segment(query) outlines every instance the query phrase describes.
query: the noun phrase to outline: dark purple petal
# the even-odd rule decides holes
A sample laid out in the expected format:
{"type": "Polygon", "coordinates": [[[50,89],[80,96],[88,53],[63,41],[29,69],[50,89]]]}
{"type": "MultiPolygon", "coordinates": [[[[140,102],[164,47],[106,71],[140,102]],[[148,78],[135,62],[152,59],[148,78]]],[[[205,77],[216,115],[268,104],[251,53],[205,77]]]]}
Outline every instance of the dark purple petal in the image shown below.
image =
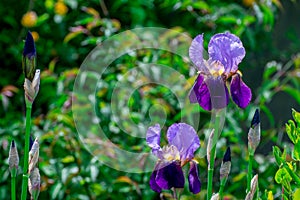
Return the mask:
{"type": "Polygon", "coordinates": [[[162,189],[171,189],[172,187],[177,188],[183,188],[185,180],[184,179],[184,175],[181,167],[179,162],[178,161],[174,161],[168,165],[165,166],[165,167],[158,169],[156,177],[156,184],[162,189]]]}
{"type": "Polygon", "coordinates": [[[182,162],[187,161],[185,160],[190,160],[195,157],[194,156],[194,152],[200,147],[200,141],[198,136],[196,132],[193,127],[187,124],[183,123],[178,123],[171,126],[170,126],[167,132],[167,138],[170,145],[174,145],[176,147],[180,154],[180,158],[182,162]]]}
{"type": "Polygon", "coordinates": [[[154,170],[152,174],[151,173],[150,181],[149,183],[152,190],[156,192],[160,193],[162,189],[158,186],[155,179],[156,179],[157,174],[157,170],[154,170]]]}
{"type": "Polygon", "coordinates": [[[256,109],[255,113],[251,122],[251,126],[252,128],[256,126],[260,123],[260,118],[259,109],[256,109]]]}
{"type": "Polygon", "coordinates": [[[199,179],[198,170],[198,164],[196,162],[192,161],[190,163],[190,168],[188,178],[189,186],[189,190],[194,194],[196,194],[200,192],[201,188],[201,183],[199,179]]]}
{"type": "Polygon", "coordinates": [[[220,109],[224,108],[228,105],[229,101],[229,95],[227,87],[222,77],[210,77],[205,80],[205,81],[208,87],[210,95],[211,101],[211,105],[213,109],[220,109]]]}
{"type": "Polygon", "coordinates": [[[155,124],[155,125],[148,128],[146,135],[146,141],[148,145],[148,146],[152,148],[152,151],[154,155],[157,155],[157,152],[161,149],[160,146],[160,133],[161,129],[159,124],[155,124]]]}
{"type": "Polygon", "coordinates": [[[190,100],[191,103],[195,103],[195,98],[199,104],[203,109],[208,110],[208,111],[212,109],[211,102],[210,94],[207,86],[204,80],[204,76],[201,74],[199,74],[191,91],[189,96],[190,100]]]}
{"type": "Polygon", "coordinates": [[[238,37],[232,34],[228,33],[220,33],[222,34],[217,34],[212,37],[209,43],[208,48],[209,57],[213,60],[215,61],[219,61],[224,65],[225,69],[225,74],[229,74],[230,72],[234,72],[238,70],[238,65],[244,57],[245,55],[245,50],[242,43],[238,37]]]}
{"type": "Polygon", "coordinates": [[[189,49],[189,56],[194,64],[195,64],[198,69],[198,70],[203,72],[208,70],[203,63],[203,34],[199,34],[201,35],[196,36],[193,40],[189,49]]]}
{"type": "Polygon", "coordinates": [[[241,108],[243,108],[247,107],[251,100],[252,96],[251,90],[242,80],[239,74],[237,74],[233,76],[231,81],[230,88],[232,100],[241,108]]]}
{"type": "Polygon", "coordinates": [[[224,155],[223,160],[224,163],[227,162],[231,161],[231,152],[230,147],[227,147],[226,151],[224,155]]]}
{"type": "Polygon", "coordinates": [[[36,56],[36,52],[34,40],[30,31],[28,31],[27,36],[25,42],[24,50],[23,51],[23,56],[26,57],[30,59],[35,56],[36,56]]]}

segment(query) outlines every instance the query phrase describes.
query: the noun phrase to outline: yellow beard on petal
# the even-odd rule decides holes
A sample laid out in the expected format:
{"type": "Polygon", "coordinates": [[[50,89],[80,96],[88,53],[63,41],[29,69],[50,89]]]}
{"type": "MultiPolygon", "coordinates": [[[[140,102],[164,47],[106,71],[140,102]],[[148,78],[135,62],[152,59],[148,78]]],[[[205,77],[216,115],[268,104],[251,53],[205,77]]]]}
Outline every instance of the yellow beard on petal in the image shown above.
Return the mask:
{"type": "Polygon", "coordinates": [[[211,75],[215,77],[219,77],[222,76],[225,71],[225,69],[222,63],[218,61],[215,61],[211,63],[209,69],[211,75]]]}

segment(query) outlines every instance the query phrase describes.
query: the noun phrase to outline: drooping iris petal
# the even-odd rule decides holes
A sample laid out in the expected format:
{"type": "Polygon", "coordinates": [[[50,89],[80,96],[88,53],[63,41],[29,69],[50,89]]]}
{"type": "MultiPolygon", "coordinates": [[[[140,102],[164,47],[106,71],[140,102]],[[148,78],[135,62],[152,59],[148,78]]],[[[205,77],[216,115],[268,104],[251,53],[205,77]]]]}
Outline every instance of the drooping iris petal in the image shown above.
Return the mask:
{"type": "Polygon", "coordinates": [[[222,78],[223,77],[208,77],[205,82],[206,82],[207,85],[209,90],[211,102],[211,107],[214,109],[220,109],[224,108],[228,105],[229,101],[229,95],[227,87],[222,78]]]}
{"type": "Polygon", "coordinates": [[[245,50],[242,43],[238,37],[234,35],[227,32],[228,33],[223,33],[214,35],[211,39],[208,46],[208,50],[209,56],[212,60],[219,61],[224,65],[225,69],[225,74],[227,75],[231,72],[236,72],[238,68],[238,65],[244,57],[245,55],[245,50]]]}
{"type": "Polygon", "coordinates": [[[180,158],[182,162],[187,161],[185,160],[190,160],[194,157],[194,153],[200,146],[200,141],[198,136],[196,132],[193,127],[187,124],[183,123],[178,123],[171,126],[170,126],[167,132],[167,138],[170,145],[174,145],[176,147],[180,154],[180,158]]]}
{"type": "Polygon", "coordinates": [[[151,175],[149,184],[150,184],[151,189],[156,192],[160,193],[162,189],[158,186],[160,185],[157,185],[156,180],[155,181],[157,174],[157,170],[154,170],[151,175]]]}
{"type": "Polygon", "coordinates": [[[204,109],[209,111],[210,110],[212,109],[211,102],[210,94],[207,86],[204,80],[204,76],[201,74],[199,74],[197,78],[193,87],[190,92],[189,97],[191,103],[195,103],[198,102],[200,106],[204,109]]]}
{"type": "Polygon", "coordinates": [[[241,108],[243,108],[247,107],[251,100],[252,96],[251,90],[242,80],[239,74],[237,74],[233,76],[231,81],[230,88],[232,100],[241,108]]]}
{"type": "Polygon", "coordinates": [[[148,146],[152,148],[152,151],[154,155],[157,155],[157,152],[161,149],[160,146],[160,133],[161,129],[159,124],[155,124],[155,125],[148,128],[146,135],[146,141],[148,145],[148,146]]]}
{"type": "Polygon", "coordinates": [[[198,69],[198,70],[203,72],[207,71],[207,69],[203,63],[203,34],[199,34],[201,35],[196,36],[193,40],[189,49],[189,56],[194,64],[195,64],[198,69]]]}
{"type": "Polygon", "coordinates": [[[198,170],[198,166],[196,162],[192,161],[190,163],[190,168],[188,178],[189,185],[189,189],[192,193],[196,194],[200,192],[201,188],[201,183],[199,179],[198,170]]]}
{"type": "Polygon", "coordinates": [[[178,161],[174,161],[168,165],[165,166],[165,167],[158,169],[156,177],[156,184],[162,189],[171,189],[172,187],[177,188],[183,188],[185,180],[184,179],[184,175],[181,167],[179,162],[178,161]]]}

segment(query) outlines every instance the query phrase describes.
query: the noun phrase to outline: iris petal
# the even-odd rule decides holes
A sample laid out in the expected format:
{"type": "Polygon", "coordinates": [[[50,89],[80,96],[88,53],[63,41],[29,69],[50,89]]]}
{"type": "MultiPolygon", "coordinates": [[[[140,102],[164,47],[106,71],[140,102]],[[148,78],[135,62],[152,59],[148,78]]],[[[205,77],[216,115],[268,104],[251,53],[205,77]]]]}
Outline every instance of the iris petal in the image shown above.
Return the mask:
{"type": "Polygon", "coordinates": [[[196,162],[192,161],[190,163],[190,168],[188,177],[189,185],[189,189],[192,193],[196,194],[200,192],[201,188],[201,183],[199,179],[198,170],[198,164],[196,162]]]}
{"type": "Polygon", "coordinates": [[[155,181],[157,174],[157,170],[155,170],[151,175],[149,184],[150,184],[151,189],[156,192],[160,193],[162,189],[158,186],[160,185],[157,185],[156,180],[155,181]]]}
{"type": "Polygon", "coordinates": [[[212,108],[216,109],[220,109],[224,108],[228,105],[229,101],[229,95],[227,87],[222,77],[214,77],[210,78],[207,78],[206,81],[205,81],[208,87],[210,95],[211,103],[212,108]]]}
{"type": "Polygon", "coordinates": [[[157,172],[156,179],[156,184],[162,189],[171,189],[172,187],[177,188],[183,188],[185,180],[184,179],[184,175],[181,167],[179,162],[175,161],[173,161],[173,162],[166,166],[162,168],[160,168],[157,172]]]}
{"type": "Polygon", "coordinates": [[[157,155],[157,152],[161,149],[160,146],[160,133],[161,129],[159,124],[156,124],[156,125],[149,127],[146,134],[146,141],[148,145],[148,146],[152,148],[152,151],[154,155],[157,155]]]}
{"type": "Polygon", "coordinates": [[[230,72],[234,72],[238,70],[238,65],[244,57],[245,55],[245,50],[242,43],[238,37],[234,35],[227,32],[228,33],[223,33],[214,35],[211,39],[208,46],[208,50],[209,56],[212,60],[217,61],[219,61],[224,65],[225,69],[225,74],[229,74],[230,72]]]}
{"type": "Polygon", "coordinates": [[[243,108],[247,107],[251,100],[252,96],[251,90],[242,80],[239,74],[237,74],[233,76],[231,81],[230,88],[232,100],[241,108],[243,108]]]}
{"type": "Polygon", "coordinates": [[[194,64],[195,64],[199,71],[200,71],[204,72],[208,70],[203,63],[203,34],[199,34],[201,35],[196,36],[193,40],[189,49],[189,56],[194,64]]]}
{"type": "Polygon", "coordinates": [[[194,152],[200,147],[200,141],[198,136],[196,132],[193,127],[187,124],[183,123],[177,123],[179,124],[174,124],[170,126],[167,132],[167,138],[170,145],[174,145],[176,147],[180,154],[180,158],[182,162],[187,161],[185,160],[190,160],[195,157],[194,156],[194,152]]]}
{"type": "Polygon", "coordinates": [[[191,91],[189,96],[190,100],[191,103],[195,103],[195,97],[197,101],[202,108],[209,111],[210,110],[212,109],[211,102],[210,94],[207,86],[204,80],[204,76],[201,74],[199,74],[191,91]]]}

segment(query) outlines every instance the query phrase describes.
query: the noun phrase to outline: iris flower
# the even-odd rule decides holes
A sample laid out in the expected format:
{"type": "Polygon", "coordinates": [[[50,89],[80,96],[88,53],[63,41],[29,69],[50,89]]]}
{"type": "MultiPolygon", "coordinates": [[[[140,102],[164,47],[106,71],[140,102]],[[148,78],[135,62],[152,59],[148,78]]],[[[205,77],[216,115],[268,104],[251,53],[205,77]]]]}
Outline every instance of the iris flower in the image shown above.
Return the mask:
{"type": "Polygon", "coordinates": [[[185,180],[183,171],[182,167],[189,162],[190,166],[188,177],[190,191],[195,194],[199,192],[201,188],[201,184],[198,175],[198,166],[197,161],[193,160],[195,151],[200,147],[200,140],[193,127],[187,124],[183,123],[173,124],[173,125],[168,128],[167,135],[168,145],[161,148],[160,145],[160,135],[161,129],[159,124],[149,127],[146,137],[147,144],[152,148],[152,152],[158,159],[154,170],[150,178],[150,185],[151,189],[157,192],[161,192],[162,189],[180,188],[184,187],[185,180]]]}
{"type": "Polygon", "coordinates": [[[203,34],[198,35],[192,42],[189,51],[189,55],[192,61],[196,66],[199,71],[199,74],[189,95],[190,101],[192,103],[197,103],[206,110],[219,109],[226,107],[229,101],[229,93],[225,83],[231,76],[230,91],[232,100],[241,108],[245,108],[250,102],[252,95],[250,88],[242,81],[242,75],[238,68],[238,64],[241,62],[245,55],[245,50],[242,43],[238,37],[227,32],[214,35],[211,39],[208,45],[208,58],[206,61],[203,57],[203,34]]]}

